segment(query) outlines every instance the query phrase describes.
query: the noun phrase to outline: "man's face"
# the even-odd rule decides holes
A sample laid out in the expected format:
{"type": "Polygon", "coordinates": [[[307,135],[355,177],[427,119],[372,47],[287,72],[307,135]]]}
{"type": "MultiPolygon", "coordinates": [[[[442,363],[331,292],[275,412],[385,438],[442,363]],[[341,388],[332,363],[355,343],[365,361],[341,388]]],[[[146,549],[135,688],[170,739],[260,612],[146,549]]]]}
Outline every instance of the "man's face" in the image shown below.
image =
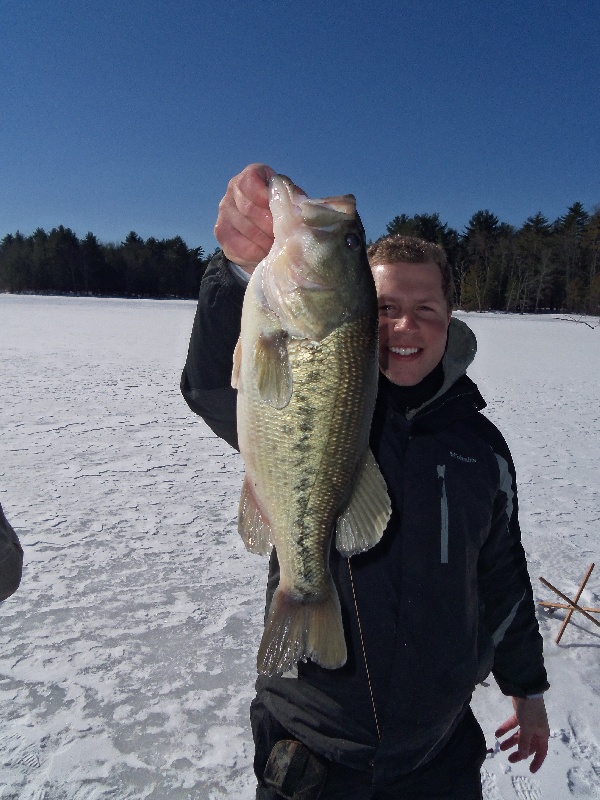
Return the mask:
{"type": "Polygon", "coordinates": [[[442,287],[441,271],[435,263],[416,264],[400,262],[391,264],[373,264],[372,269],[378,298],[379,314],[379,363],[381,371],[392,382],[401,386],[412,386],[417,384],[437,366],[444,354],[451,314],[448,310],[442,287]]]}

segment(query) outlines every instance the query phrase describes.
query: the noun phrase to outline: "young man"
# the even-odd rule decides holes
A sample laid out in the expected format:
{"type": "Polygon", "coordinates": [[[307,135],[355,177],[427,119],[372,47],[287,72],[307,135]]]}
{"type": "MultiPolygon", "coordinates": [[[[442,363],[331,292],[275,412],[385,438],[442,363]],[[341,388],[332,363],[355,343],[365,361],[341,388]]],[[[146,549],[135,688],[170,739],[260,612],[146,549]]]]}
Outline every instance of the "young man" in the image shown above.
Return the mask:
{"type": "MultiPolygon", "coordinates": [[[[379,300],[381,377],[369,443],[388,485],[393,514],[380,544],[348,561],[332,549],[330,564],[340,598],[348,647],[348,662],[339,670],[324,670],[310,661],[298,665],[297,674],[258,678],[251,714],[256,750],[257,799],[276,800],[282,797],[368,800],[392,798],[444,798],[462,800],[481,798],[479,770],[485,754],[484,737],[468,705],[474,687],[492,671],[502,691],[513,698],[514,715],[497,729],[497,736],[517,729],[500,747],[518,749],[508,757],[513,762],[533,756],[530,770],[537,771],[546,756],[549,733],[542,694],[548,687],[534,605],[519,532],[514,466],[502,434],[479,412],[486,403],[465,373],[476,352],[475,337],[465,324],[451,317],[451,283],[444,252],[435,245],[405,237],[387,237],[368,250],[379,300]]],[[[215,233],[224,251],[212,261],[204,277],[181,388],[189,406],[232,446],[236,447],[235,394],[228,383],[247,276],[269,250],[273,240],[266,182],[274,172],[264,165],[251,165],[232,180],[220,205],[215,233]]],[[[272,553],[267,596],[267,606],[278,581],[277,555],[272,553]]]]}

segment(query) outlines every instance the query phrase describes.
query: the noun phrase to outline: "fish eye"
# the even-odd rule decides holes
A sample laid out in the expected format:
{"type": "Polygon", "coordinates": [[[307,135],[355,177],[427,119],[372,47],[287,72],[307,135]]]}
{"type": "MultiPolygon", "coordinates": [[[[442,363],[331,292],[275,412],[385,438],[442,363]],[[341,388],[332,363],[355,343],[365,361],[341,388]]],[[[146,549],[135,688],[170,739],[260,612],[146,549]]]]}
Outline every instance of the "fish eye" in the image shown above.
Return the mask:
{"type": "Polygon", "coordinates": [[[359,250],[362,244],[362,241],[358,235],[352,232],[346,234],[345,241],[346,246],[350,249],[354,251],[359,250]]]}

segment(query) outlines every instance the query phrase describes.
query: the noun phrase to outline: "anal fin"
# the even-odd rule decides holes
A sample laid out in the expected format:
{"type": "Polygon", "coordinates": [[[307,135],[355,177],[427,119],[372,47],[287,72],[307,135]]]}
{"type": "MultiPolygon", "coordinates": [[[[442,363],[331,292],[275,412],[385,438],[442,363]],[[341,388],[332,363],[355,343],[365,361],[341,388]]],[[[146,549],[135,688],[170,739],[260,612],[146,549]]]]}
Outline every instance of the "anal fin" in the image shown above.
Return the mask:
{"type": "Polygon", "coordinates": [[[272,546],[272,535],[268,521],[258,506],[248,475],[245,475],[238,510],[238,530],[247,549],[251,552],[263,555],[268,555],[272,546]]]}
{"type": "Polygon", "coordinates": [[[369,549],[379,542],[391,515],[391,505],[385,481],[370,449],[368,449],[354,485],[353,494],[347,507],[338,518],[336,525],[336,547],[341,554],[347,557],[369,549]]]}

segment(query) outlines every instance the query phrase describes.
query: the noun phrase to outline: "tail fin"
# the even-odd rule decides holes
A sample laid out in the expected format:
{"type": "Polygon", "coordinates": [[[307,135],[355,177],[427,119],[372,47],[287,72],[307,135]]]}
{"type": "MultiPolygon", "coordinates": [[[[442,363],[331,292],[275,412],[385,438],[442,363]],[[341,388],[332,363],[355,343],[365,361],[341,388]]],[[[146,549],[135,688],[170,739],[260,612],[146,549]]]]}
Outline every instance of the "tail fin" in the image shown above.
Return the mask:
{"type": "Polygon", "coordinates": [[[338,595],[332,579],[329,591],[313,599],[301,599],[278,587],[272,600],[267,621],[258,654],[257,665],[259,673],[266,675],[280,674],[293,668],[298,661],[309,658],[321,666],[330,669],[335,669],[345,665],[347,654],[338,595]]]}

